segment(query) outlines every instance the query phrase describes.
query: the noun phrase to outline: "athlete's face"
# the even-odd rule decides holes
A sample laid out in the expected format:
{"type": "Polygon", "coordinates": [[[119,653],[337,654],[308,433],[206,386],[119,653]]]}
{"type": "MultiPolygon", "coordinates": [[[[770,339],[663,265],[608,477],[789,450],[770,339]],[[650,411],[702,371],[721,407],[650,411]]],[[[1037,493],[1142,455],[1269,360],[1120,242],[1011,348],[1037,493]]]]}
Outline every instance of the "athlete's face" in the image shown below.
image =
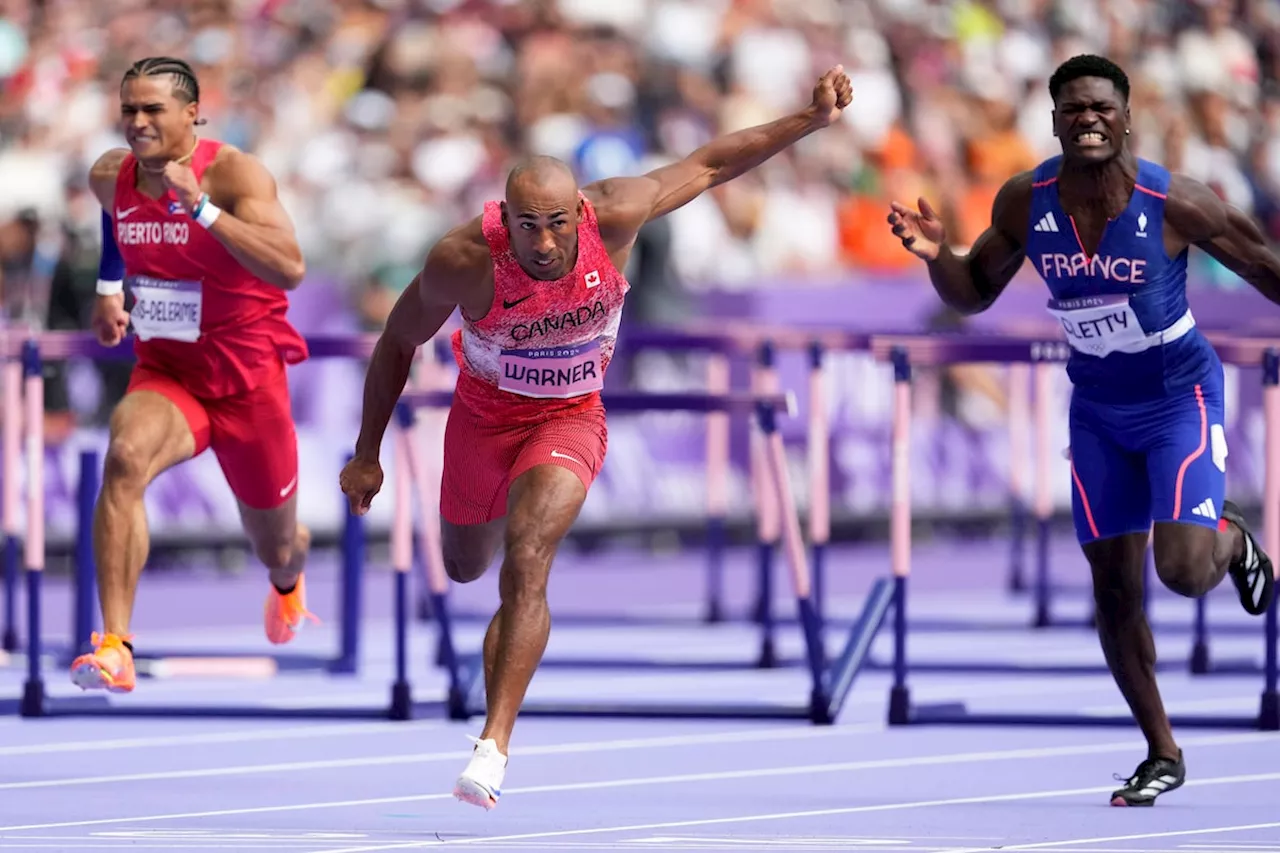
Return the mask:
{"type": "Polygon", "coordinates": [[[186,155],[197,114],[197,104],[187,103],[175,96],[170,76],[166,75],[130,78],[121,87],[121,129],[135,156],[141,159],[174,159],[186,155]]]}
{"type": "Polygon", "coordinates": [[[1102,162],[1117,156],[1123,150],[1125,137],[1130,121],[1129,107],[1125,99],[1109,79],[1096,77],[1081,77],[1067,83],[1060,91],[1053,114],[1055,135],[1059,137],[1065,158],[1083,162],[1102,162]]]}
{"type": "Polygon", "coordinates": [[[578,227],[582,206],[575,187],[570,187],[566,181],[565,186],[520,184],[512,188],[502,206],[503,221],[509,233],[512,249],[522,269],[534,279],[551,281],[561,278],[570,272],[577,258],[578,227]]]}

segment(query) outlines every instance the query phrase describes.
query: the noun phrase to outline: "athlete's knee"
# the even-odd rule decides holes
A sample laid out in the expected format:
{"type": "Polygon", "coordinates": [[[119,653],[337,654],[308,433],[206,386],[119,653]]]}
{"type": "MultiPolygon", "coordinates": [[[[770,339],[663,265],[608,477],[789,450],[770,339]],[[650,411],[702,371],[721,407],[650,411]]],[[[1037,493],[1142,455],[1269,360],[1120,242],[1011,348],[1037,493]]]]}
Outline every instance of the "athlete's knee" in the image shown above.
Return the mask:
{"type": "Polygon", "coordinates": [[[443,522],[441,526],[441,536],[444,568],[449,578],[456,583],[464,584],[473,582],[483,576],[493,561],[501,541],[503,524],[500,520],[484,524],[472,525],[460,525],[443,522]]]}
{"type": "Polygon", "coordinates": [[[110,441],[105,456],[103,470],[103,489],[114,492],[142,492],[148,484],[148,473],[153,459],[143,445],[126,436],[116,436],[110,441]]]}
{"type": "Polygon", "coordinates": [[[1156,574],[1164,585],[1172,591],[1185,597],[1198,598],[1211,590],[1217,579],[1213,556],[1216,532],[1211,528],[1188,525],[1162,525],[1157,525],[1154,546],[1154,557],[1156,574]]]}
{"type": "Polygon", "coordinates": [[[1097,616],[1100,627],[1122,623],[1131,619],[1142,612],[1144,552],[1142,542],[1131,541],[1128,536],[1090,542],[1085,547],[1085,554],[1091,568],[1093,591],[1097,616]]]}
{"type": "Polygon", "coordinates": [[[500,598],[505,605],[546,601],[550,564],[556,549],[536,540],[518,539],[508,544],[499,581],[500,598]]]}
{"type": "Polygon", "coordinates": [[[1156,572],[1162,583],[1173,592],[1189,598],[1197,598],[1205,594],[1212,588],[1214,579],[1211,560],[1206,556],[1190,553],[1169,555],[1165,556],[1156,563],[1156,572]]]}
{"type": "Polygon", "coordinates": [[[480,559],[476,555],[454,554],[446,554],[443,561],[447,576],[455,583],[464,584],[473,582],[483,576],[492,559],[480,559]]]}

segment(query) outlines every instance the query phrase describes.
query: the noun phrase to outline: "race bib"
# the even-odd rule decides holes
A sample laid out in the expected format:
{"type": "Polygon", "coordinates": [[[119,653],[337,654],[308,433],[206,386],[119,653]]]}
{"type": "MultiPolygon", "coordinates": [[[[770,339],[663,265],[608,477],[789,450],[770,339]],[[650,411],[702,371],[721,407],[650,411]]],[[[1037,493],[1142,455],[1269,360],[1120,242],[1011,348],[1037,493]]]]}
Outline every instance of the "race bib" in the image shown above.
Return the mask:
{"type": "Polygon", "coordinates": [[[522,396],[546,398],[568,398],[599,391],[603,388],[603,372],[601,368],[599,341],[593,341],[586,344],[562,347],[522,350],[501,350],[499,388],[522,396]]]}
{"type": "Polygon", "coordinates": [[[135,334],[140,340],[161,339],[194,342],[199,339],[202,313],[202,286],[200,281],[170,281],[135,275],[129,279],[130,289],[136,300],[130,315],[135,334]]]}
{"type": "Polygon", "coordinates": [[[1048,311],[1060,321],[1068,342],[1076,351],[1102,358],[1115,351],[1132,348],[1147,338],[1126,295],[1119,294],[1064,300],[1049,300],[1048,311]]]}

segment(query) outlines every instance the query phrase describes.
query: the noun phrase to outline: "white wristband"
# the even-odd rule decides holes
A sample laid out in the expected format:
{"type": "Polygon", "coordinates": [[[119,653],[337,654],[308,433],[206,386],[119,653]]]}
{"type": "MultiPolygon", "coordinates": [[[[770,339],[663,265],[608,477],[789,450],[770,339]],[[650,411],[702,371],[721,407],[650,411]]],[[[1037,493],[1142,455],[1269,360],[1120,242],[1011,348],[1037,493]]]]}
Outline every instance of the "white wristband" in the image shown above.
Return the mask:
{"type": "Polygon", "coordinates": [[[205,228],[208,229],[217,219],[222,211],[209,200],[206,200],[202,206],[199,213],[196,217],[196,221],[205,228]]]}
{"type": "Polygon", "coordinates": [[[109,296],[119,294],[123,292],[123,281],[119,280],[112,281],[99,279],[96,284],[96,293],[101,296],[109,296]]]}

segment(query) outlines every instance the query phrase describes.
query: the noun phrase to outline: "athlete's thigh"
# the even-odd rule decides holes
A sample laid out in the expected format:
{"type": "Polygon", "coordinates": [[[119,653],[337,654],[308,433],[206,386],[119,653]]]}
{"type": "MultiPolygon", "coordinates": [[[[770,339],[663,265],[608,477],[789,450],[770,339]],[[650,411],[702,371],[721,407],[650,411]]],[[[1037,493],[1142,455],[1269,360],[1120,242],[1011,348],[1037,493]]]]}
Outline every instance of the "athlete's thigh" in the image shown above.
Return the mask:
{"type": "MultiPolygon", "coordinates": [[[[487,525],[504,517],[511,469],[530,428],[524,426],[482,418],[471,412],[465,403],[456,396],[446,422],[443,451],[440,510],[442,521],[450,525],[466,528],[487,525]]],[[[461,534],[467,541],[486,534],[461,534]]]]}
{"type": "Polygon", "coordinates": [[[1224,402],[1221,384],[1213,382],[1161,401],[1158,416],[1152,417],[1147,425],[1148,442],[1147,461],[1153,505],[1153,517],[1156,522],[1172,522],[1218,528],[1225,491],[1227,447],[1224,430],[1224,402]]]}
{"type": "Polygon", "coordinates": [[[563,468],[575,474],[583,486],[584,493],[590,490],[603,465],[607,450],[607,424],[603,408],[595,402],[550,418],[532,429],[522,445],[510,473],[512,483],[534,467],[544,465],[563,468]]]}
{"type": "Polygon", "coordinates": [[[148,483],[165,470],[202,452],[208,447],[210,429],[207,413],[202,403],[189,393],[177,379],[140,363],[134,367],[126,393],[113,412],[109,423],[108,470],[123,468],[122,473],[141,477],[148,483]]]}
{"type": "Polygon", "coordinates": [[[1082,544],[1133,533],[1147,533],[1151,524],[1151,498],[1143,456],[1123,447],[1119,433],[1124,419],[1104,405],[1074,398],[1071,405],[1069,437],[1070,441],[1073,517],[1078,540],[1082,544]]]}
{"type": "MultiPolygon", "coordinates": [[[[296,493],[298,482],[298,454],[296,429],[293,421],[286,374],[282,369],[273,378],[243,394],[207,402],[211,426],[211,444],[233,494],[242,505],[253,510],[270,511],[285,505],[296,493]]],[[[282,519],[279,523],[283,529],[291,526],[282,519]]],[[[271,516],[289,516],[288,511],[271,516]]]]}
{"type": "Polygon", "coordinates": [[[561,542],[576,520],[586,499],[587,487],[578,473],[560,464],[537,464],[525,470],[513,480],[509,493],[505,536],[506,564],[519,570],[537,572],[536,578],[524,578],[544,583],[551,562],[561,542]]]}

